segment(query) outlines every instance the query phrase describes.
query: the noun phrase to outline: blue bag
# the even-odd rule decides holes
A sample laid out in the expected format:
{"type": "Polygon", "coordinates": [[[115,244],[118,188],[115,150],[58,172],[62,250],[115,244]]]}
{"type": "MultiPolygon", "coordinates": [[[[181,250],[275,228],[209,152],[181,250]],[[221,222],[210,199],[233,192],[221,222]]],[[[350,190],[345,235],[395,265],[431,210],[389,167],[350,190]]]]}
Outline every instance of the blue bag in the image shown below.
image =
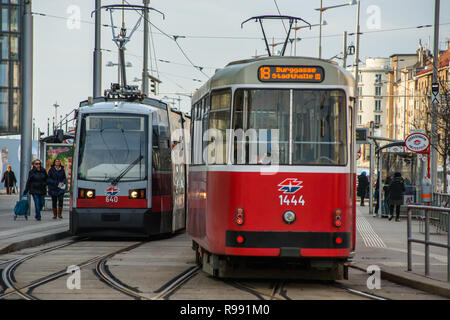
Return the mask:
{"type": "Polygon", "coordinates": [[[27,221],[28,217],[27,215],[28,213],[29,205],[28,200],[26,196],[24,196],[20,199],[22,200],[17,201],[15,206],[14,209],[14,215],[15,213],[14,220],[18,219],[17,218],[17,216],[23,215],[27,221]]]}

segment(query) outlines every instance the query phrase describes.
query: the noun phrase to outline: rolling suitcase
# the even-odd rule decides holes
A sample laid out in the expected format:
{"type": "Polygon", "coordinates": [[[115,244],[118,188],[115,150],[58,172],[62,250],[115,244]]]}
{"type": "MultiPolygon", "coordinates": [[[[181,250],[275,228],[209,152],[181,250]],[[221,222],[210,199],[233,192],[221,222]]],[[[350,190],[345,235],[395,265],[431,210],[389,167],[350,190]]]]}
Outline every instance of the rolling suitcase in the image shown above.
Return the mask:
{"type": "Polygon", "coordinates": [[[22,200],[17,201],[15,206],[14,209],[14,220],[16,220],[18,216],[24,216],[27,221],[28,219],[28,212],[29,206],[28,199],[26,196],[22,196],[21,199],[22,200]]]}

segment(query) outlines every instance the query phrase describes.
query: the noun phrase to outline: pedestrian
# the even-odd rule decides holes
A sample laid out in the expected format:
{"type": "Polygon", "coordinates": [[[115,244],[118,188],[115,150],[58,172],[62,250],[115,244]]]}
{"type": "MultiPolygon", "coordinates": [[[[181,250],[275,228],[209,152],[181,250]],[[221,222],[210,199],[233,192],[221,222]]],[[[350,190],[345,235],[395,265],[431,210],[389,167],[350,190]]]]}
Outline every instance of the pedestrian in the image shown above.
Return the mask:
{"type": "Polygon", "coordinates": [[[13,188],[14,188],[17,181],[14,172],[12,171],[12,167],[9,165],[8,164],[7,169],[3,175],[1,182],[4,182],[4,185],[6,189],[8,195],[12,194],[13,192],[13,188]]]}
{"type": "Polygon", "coordinates": [[[29,173],[24,192],[23,194],[25,195],[29,192],[32,196],[35,204],[36,213],[35,217],[37,221],[41,221],[41,215],[40,213],[43,207],[44,207],[48,176],[44,168],[41,167],[41,162],[38,158],[32,162],[32,168],[29,173]]]}
{"type": "Polygon", "coordinates": [[[369,181],[366,175],[366,173],[364,170],[359,177],[358,175],[358,180],[357,195],[361,197],[361,201],[359,205],[364,206],[364,199],[366,195],[368,186],[369,186],[369,181]]]}
{"type": "Polygon", "coordinates": [[[67,180],[64,168],[61,164],[61,162],[59,159],[55,159],[48,173],[48,178],[47,182],[48,186],[48,194],[51,196],[52,200],[53,220],[58,218],[62,219],[63,199],[66,187],[67,180]]]}
{"type": "Polygon", "coordinates": [[[389,188],[389,195],[390,215],[389,220],[392,220],[393,216],[394,208],[395,206],[396,214],[396,221],[400,221],[400,207],[403,202],[403,195],[405,191],[405,184],[400,172],[395,172],[394,177],[391,182],[389,188]]]}
{"type": "Polygon", "coordinates": [[[375,211],[373,217],[374,215],[374,217],[378,215],[379,207],[380,207],[379,196],[379,187],[380,177],[380,173],[378,173],[377,180],[376,182],[374,196],[376,200],[375,211]]]}
{"type": "Polygon", "coordinates": [[[388,217],[389,215],[389,185],[391,184],[392,180],[392,178],[390,174],[388,174],[384,182],[383,190],[384,192],[384,197],[383,206],[385,215],[382,215],[382,217],[388,217]]]}

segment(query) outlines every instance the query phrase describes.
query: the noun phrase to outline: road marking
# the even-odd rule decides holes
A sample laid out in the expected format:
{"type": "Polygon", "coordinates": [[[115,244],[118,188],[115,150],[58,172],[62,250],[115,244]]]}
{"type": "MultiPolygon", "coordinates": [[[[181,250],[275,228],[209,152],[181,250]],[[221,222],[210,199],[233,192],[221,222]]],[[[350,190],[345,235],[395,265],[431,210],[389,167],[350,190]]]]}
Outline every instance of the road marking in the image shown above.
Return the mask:
{"type": "Polygon", "coordinates": [[[368,222],[366,218],[358,216],[357,216],[356,220],[356,224],[357,230],[361,236],[363,240],[366,247],[370,247],[385,248],[387,247],[385,243],[383,241],[373,229],[369,222],[368,222]]]}

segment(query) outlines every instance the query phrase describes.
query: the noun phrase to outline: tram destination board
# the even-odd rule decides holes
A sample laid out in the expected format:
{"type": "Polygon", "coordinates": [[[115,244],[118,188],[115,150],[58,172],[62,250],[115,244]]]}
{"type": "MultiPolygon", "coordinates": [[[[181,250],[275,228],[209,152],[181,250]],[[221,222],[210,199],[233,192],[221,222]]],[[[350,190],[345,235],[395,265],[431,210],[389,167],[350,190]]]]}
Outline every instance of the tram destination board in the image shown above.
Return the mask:
{"type": "Polygon", "coordinates": [[[319,83],[323,81],[325,77],[325,73],[323,68],[319,66],[279,66],[273,65],[267,66],[258,67],[258,79],[262,82],[300,82],[315,83],[319,83]]]}

